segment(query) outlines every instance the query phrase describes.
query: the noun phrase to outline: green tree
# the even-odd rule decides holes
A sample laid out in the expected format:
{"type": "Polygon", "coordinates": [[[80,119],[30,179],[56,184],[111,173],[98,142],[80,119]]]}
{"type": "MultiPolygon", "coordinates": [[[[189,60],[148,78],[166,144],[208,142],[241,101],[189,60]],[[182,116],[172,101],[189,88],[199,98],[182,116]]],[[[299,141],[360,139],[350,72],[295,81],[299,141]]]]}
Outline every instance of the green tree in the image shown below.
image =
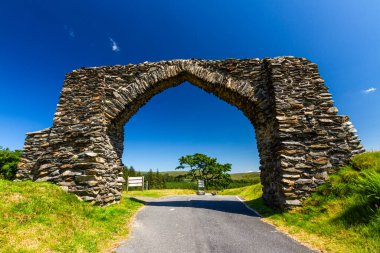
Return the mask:
{"type": "Polygon", "coordinates": [[[159,189],[164,189],[166,188],[166,184],[165,177],[164,175],[160,174],[158,169],[156,169],[156,173],[157,183],[159,189]]]}
{"type": "Polygon", "coordinates": [[[183,156],[179,158],[180,165],[175,169],[189,169],[188,175],[191,177],[192,181],[197,180],[204,180],[205,184],[205,188],[208,189],[211,187],[217,189],[223,189],[227,187],[231,182],[231,177],[228,173],[231,169],[232,165],[228,163],[224,164],[218,163],[216,158],[211,158],[206,155],[197,153],[196,154],[183,156]]]}
{"type": "Polygon", "coordinates": [[[22,152],[22,151],[18,150],[12,151],[7,148],[4,148],[0,146],[0,178],[11,180],[15,179],[17,168],[18,163],[19,163],[22,152]]]}
{"type": "Polygon", "coordinates": [[[128,177],[132,177],[136,176],[136,172],[133,166],[130,166],[128,169],[128,166],[124,166],[123,175],[124,180],[125,180],[124,184],[124,188],[126,188],[128,177]]]}
{"type": "Polygon", "coordinates": [[[148,185],[149,189],[154,189],[155,187],[155,182],[154,177],[155,177],[153,172],[151,168],[148,173],[147,173],[145,177],[145,181],[148,181],[148,185]]]}
{"type": "Polygon", "coordinates": [[[132,177],[136,176],[136,172],[133,166],[130,166],[128,173],[129,176],[132,177]]]}

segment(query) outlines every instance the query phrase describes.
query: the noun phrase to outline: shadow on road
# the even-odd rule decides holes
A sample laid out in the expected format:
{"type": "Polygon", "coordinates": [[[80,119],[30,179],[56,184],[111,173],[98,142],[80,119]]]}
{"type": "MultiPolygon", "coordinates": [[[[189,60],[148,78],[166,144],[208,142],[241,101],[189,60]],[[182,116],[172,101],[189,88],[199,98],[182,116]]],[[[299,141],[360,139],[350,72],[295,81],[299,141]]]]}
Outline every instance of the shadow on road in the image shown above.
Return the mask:
{"type": "Polygon", "coordinates": [[[264,218],[272,216],[276,214],[280,214],[284,212],[285,211],[280,210],[276,210],[272,209],[266,205],[265,205],[263,200],[262,197],[258,197],[258,198],[247,201],[245,201],[246,204],[258,212],[264,218]]]}
{"type": "Polygon", "coordinates": [[[148,206],[153,206],[178,207],[199,208],[213,210],[215,211],[231,213],[245,215],[255,217],[260,217],[244,205],[244,204],[237,200],[236,201],[228,200],[191,200],[187,201],[175,200],[165,200],[143,201],[133,198],[134,201],[142,202],[148,206]]]}

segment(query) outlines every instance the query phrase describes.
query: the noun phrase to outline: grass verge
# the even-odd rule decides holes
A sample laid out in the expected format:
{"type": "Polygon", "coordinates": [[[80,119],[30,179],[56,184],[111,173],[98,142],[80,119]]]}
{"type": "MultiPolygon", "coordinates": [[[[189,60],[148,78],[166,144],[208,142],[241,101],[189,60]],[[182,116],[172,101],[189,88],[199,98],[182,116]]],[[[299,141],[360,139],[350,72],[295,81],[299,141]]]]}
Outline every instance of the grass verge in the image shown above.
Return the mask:
{"type": "Polygon", "coordinates": [[[156,189],[158,190],[151,189],[153,190],[145,191],[132,191],[124,192],[125,196],[128,197],[143,197],[158,198],[167,196],[184,195],[189,195],[194,194],[197,192],[195,190],[189,189],[156,189]]]}
{"type": "Polygon", "coordinates": [[[173,195],[194,194],[195,190],[183,189],[176,189],[123,192],[123,197],[121,203],[103,207],[98,207],[78,200],[75,195],[66,193],[59,187],[50,183],[22,182],[14,182],[0,179],[0,252],[8,253],[17,252],[107,252],[121,240],[129,234],[129,223],[142,204],[130,199],[130,197],[139,196],[156,198],[173,195]]]}
{"type": "Polygon", "coordinates": [[[368,152],[354,157],[352,164],[341,169],[338,173],[331,175],[327,183],[318,187],[317,192],[303,202],[302,207],[283,213],[276,212],[264,205],[261,196],[261,184],[254,185],[237,189],[228,189],[219,194],[225,194],[238,195],[244,198],[247,204],[256,210],[263,216],[265,221],[274,225],[280,230],[306,244],[325,252],[380,252],[380,156],[380,152],[368,152]]]}
{"type": "Polygon", "coordinates": [[[97,207],[80,201],[72,194],[68,194],[55,185],[48,183],[24,182],[15,182],[0,180],[0,251],[9,253],[16,252],[106,252],[120,240],[125,238],[129,231],[129,223],[134,215],[142,205],[128,198],[123,198],[121,203],[104,207],[97,207]]]}

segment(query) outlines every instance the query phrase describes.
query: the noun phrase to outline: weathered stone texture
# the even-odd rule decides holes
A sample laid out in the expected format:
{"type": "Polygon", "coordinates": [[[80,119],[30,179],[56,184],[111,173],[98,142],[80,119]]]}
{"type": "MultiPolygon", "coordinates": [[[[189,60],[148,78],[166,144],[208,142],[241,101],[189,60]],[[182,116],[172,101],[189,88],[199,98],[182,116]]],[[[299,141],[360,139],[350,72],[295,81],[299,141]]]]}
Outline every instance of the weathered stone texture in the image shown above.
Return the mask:
{"type": "Polygon", "coordinates": [[[338,115],[330,94],[319,74],[317,65],[303,58],[287,57],[276,58],[211,61],[205,60],[177,60],[131,65],[79,69],[67,74],[52,127],[38,132],[27,134],[24,154],[16,177],[21,180],[29,179],[54,182],[62,186],[65,190],[75,193],[83,200],[102,205],[119,201],[122,187],[122,157],[124,136],[124,125],[150,98],[166,89],[188,81],[240,109],[254,126],[260,155],[262,184],[266,203],[277,208],[288,208],[299,204],[315,190],[316,186],[324,182],[328,175],[335,172],[338,167],[347,163],[353,155],[364,151],[347,116],[338,115]]]}

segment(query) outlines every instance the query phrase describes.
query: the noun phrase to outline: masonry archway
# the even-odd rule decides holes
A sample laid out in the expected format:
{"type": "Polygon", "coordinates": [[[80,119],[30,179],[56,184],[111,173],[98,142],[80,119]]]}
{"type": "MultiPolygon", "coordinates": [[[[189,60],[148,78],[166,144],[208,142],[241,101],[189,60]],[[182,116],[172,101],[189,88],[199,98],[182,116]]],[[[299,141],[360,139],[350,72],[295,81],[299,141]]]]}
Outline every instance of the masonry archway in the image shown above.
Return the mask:
{"type": "Polygon", "coordinates": [[[67,75],[53,123],[51,128],[28,134],[25,143],[23,157],[19,165],[17,178],[21,180],[28,179],[53,182],[62,186],[65,190],[77,194],[81,199],[102,205],[120,201],[123,165],[121,160],[124,140],[124,125],[150,98],[164,90],[187,81],[216,96],[241,110],[254,126],[260,158],[260,166],[264,201],[269,205],[276,208],[287,208],[297,205],[314,191],[317,185],[323,183],[329,173],[335,172],[337,167],[346,164],[353,154],[362,153],[363,149],[347,116],[339,116],[327,88],[319,75],[317,66],[304,58],[286,57],[274,58],[212,61],[204,60],[177,60],[133,65],[92,68],[82,68],[67,75]]]}

